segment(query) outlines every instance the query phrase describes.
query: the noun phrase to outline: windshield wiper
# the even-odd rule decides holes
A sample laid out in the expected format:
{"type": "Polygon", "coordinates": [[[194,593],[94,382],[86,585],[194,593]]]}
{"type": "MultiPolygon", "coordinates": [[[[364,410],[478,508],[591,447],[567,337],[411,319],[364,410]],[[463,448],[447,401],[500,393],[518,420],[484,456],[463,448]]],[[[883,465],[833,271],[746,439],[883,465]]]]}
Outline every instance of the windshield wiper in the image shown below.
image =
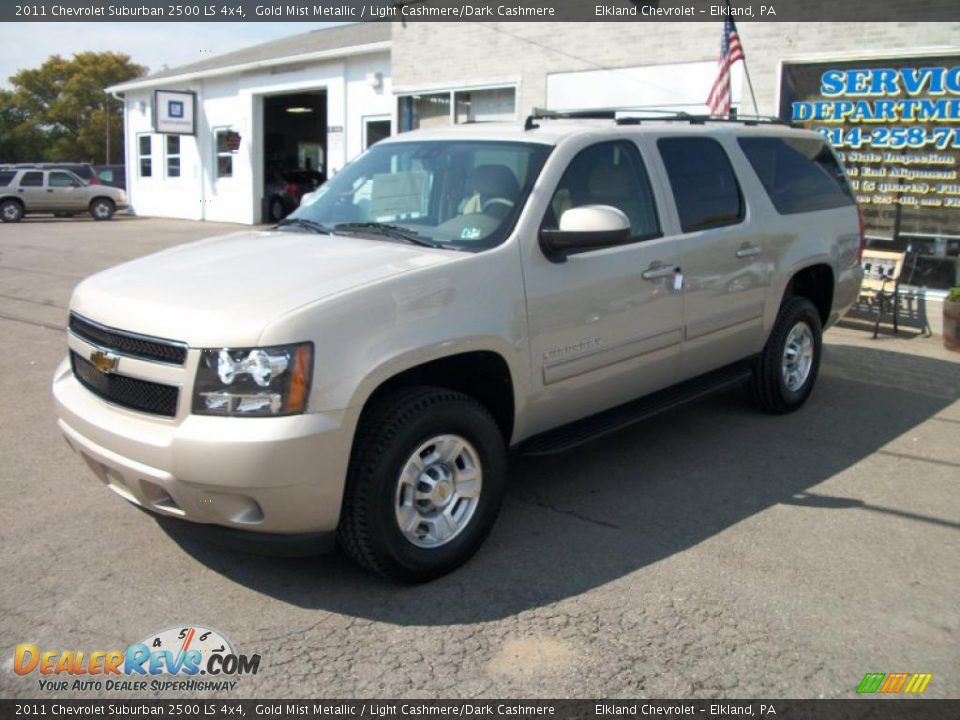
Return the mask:
{"type": "Polygon", "coordinates": [[[334,230],[340,232],[367,232],[403,240],[412,244],[435,248],[444,248],[449,246],[419,237],[417,232],[400,226],[377,222],[350,222],[335,225],[334,230]]]}
{"type": "Polygon", "coordinates": [[[306,228],[316,233],[323,234],[332,234],[331,230],[322,224],[303,218],[294,218],[292,217],[283,219],[274,226],[274,229],[287,226],[293,226],[306,228]]]}

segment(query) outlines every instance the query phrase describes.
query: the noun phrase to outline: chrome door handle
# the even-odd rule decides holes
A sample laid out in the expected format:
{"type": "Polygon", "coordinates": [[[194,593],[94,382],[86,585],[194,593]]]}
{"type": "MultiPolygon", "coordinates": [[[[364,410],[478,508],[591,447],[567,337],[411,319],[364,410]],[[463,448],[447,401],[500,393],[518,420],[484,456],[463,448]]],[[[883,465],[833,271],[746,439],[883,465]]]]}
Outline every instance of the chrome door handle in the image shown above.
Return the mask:
{"type": "Polygon", "coordinates": [[[659,266],[652,266],[641,273],[641,277],[646,280],[653,280],[671,276],[680,271],[679,268],[674,266],[659,266]]]}
{"type": "Polygon", "coordinates": [[[740,248],[736,251],[736,257],[741,258],[745,258],[758,255],[762,252],[762,248],[758,245],[747,245],[740,248]]]}

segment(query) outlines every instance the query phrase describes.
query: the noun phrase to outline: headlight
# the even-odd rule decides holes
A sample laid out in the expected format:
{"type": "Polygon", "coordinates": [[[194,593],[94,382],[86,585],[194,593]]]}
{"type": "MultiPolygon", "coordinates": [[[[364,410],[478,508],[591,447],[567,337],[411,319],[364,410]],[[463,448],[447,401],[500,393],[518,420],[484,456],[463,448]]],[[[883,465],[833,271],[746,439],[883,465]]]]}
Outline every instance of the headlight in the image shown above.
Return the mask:
{"type": "Polygon", "coordinates": [[[240,416],[275,416],[297,414],[305,411],[311,380],[313,360],[313,343],[293,345],[246,349],[218,349],[202,351],[193,395],[193,413],[207,415],[240,416]]]}

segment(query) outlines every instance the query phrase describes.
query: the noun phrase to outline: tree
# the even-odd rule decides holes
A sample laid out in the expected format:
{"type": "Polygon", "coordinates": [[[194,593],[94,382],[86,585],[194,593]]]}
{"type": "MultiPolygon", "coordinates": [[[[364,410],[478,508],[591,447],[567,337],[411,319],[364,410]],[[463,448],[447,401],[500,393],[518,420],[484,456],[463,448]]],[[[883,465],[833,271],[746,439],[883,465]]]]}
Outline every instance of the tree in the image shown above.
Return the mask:
{"type": "Polygon", "coordinates": [[[27,120],[27,115],[23,108],[16,102],[12,92],[0,89],[0,162],[14,162],[35,160],[44,156],[44,138],[41,133],[31,126],[27,120]]]}
{"type": "MultiPolygon", "coordinates": [[[[105,163],[123,157],[123,103],[103,91],[105,87],[142,76],[147,68],[136,64],[126,54],[111,52],[80,52],[68,60],[56,55],[50,57],[38,68],[19,71],[8,79],[13,87],[9,111],[4,101],[4,112],[0,114],[0,131],[5,128],[6,115],[17,121],[10,139],[14,144],[22,140],[35,156],[16,159],[78,161],[105,163]],[[35,144],[40,137],[40,148],[35,144]]],[[[0,146],[0,153],[7,148],[0,146]]],[[[11,160],[4,152],[4,159],[11,160]]]]}

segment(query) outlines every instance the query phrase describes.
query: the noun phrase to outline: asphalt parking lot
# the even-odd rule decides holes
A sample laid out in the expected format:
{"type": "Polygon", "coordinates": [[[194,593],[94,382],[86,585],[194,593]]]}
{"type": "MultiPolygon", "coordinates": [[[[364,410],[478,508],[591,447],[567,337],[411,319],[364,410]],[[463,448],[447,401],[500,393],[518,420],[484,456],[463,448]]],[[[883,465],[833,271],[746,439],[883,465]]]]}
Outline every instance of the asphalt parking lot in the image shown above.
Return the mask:
{"type": "Polygon", "coordinates": [[[45,693],[12,671],[14,645],[32,641],[44,648],[102,650],[125,647],[162,628],[198,623],[222,630],[240,651],[263,656],[259,675],[243,678],[230,697],[851,697],[866,672],[933,672],[926,697],[960,697],[960,356],[945,352],[936,337],[869,338],[860,328],[830,330],[820,382],[804,410],[784,418],[757,414],[736,390],[647,422],[552,460],[514,459],[510,488],[499,522],[479,555],[459,572],[426,586],[400,587],[365,574],[339,554],[320,558],[268,559],[217,548],[166,530],[107,491],[60,439],[48,385],[65,348],[62,328],[71,289],[80,279],[102,268],[185,241],[243,229],[238,226],[120,217],[112,221],[33,219],[0,230],[0,697],[80,696],[84,693],[45,693]]]}

